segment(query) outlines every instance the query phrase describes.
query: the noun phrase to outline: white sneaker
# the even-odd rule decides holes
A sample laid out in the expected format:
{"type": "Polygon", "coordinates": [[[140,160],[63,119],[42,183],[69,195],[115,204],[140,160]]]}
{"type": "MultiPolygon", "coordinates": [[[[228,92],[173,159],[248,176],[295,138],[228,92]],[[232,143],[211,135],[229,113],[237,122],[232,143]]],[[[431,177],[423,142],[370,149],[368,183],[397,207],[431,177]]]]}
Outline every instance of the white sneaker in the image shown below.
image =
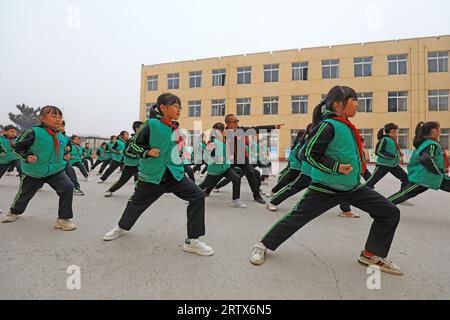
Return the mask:
{"type": "Polygon", "coordinates": [[[241,208],[247,208],[247,205],[242,203],[240,200],[241,199],[236,199],[238,200],[233,200],[232,203],[231,207],[232,205],[232,207],[241,208]]]}
{"type": "Polygon", "coordinates": [[[110,191],[106,191],[104,195],[106,197],[111,197],[113,193],[110,191]]]}
{"type": "Polygon", "coordinates": [[[93,180],[88,177],[86,177],[85,180],[87,182],[93,182],[91,181],[93,180]]]}
{"type": "Polygon", "coordinates": [[[220,189],[216,188],[215,189],[214,187],[213,192],[218,193],[220,192],[220,189]]]}
{"type": "Polygon", "coordinates": [[[403,202],[398,205],[409,206],[414,206],[414,204],[410,202],[406,201],[403,202]]]}
{"type": "Polygon", "coordinates": [[[274,194],[272,191],[269,191],[265,193],[265,196],[269,198],[272,198],[274,194]]]}
{"type": "Polygon", "coordinates": [[[115,227],[104,235],[103,240],[105,241],[109,241],[114,240],[118,238],[127,232],[126,230],[122,229],[118,226],[115,226],[115,227]]]}
{"type": "Polygon", "coordinates": [[[17,218],[19,216],[10,212],[3,216],[2,224],[3,223],[9,223],[15,221],[17,218]]]}
{"type": "Polygon", "coordinates": [[[80,189],[74,189],[73,194],[75,196],[84,196],[84,192],[80,189]]]}
{"type": "Polygon", "coordinates": [[[213,249],[202,242],[198,239],[186,239],[184,244],[183,245],[183,251],[191,253],[195,253],[202,256],[210,256],[214,254],[214,253],[213,249]]]}
{"type": "Polygon", "coordinates": [[[76,225],[68,219],[57,219],[55,224],[55,228],[60,229],[61,229],[64,231],[71,231],[76,229],[76,225]]]}
{"type": "Polygon", "coordinates": [[[95,175],[100,176],[103,174],[99,172],[95,175]]]}
{"type": "Polygon", "coordinates": [[[106,182],[104,180],[100,179],[96,182],[100,184],[106,182]]]}
{"type": "Polygon", "coordinates": [[[261,243],[256,243],[249,258],[251,263],[255,265],[260,265],[264,263],[265,259],[265,254],[267,250],[267,248],[261,243]]]}
{"type": "Polygon", "coordinates": [[[273,212],[278,211],[278,207],[270,203],[269,202],[266,206],[267,209],[273,212]]]}

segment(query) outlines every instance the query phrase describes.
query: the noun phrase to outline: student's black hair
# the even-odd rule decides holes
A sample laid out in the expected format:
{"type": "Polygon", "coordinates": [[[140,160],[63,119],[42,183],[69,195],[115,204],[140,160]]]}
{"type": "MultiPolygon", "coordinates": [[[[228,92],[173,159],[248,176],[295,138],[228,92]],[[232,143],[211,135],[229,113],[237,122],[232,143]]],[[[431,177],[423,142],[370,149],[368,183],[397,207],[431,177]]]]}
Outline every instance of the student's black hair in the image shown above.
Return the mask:
{"type": "Polygon", "coordinates": [[[80,137],[76,135],[72,135],[71,138],[71,140],[75,140],[73,139],[78,138],[80,137]]]}
{"type": "Polygon", "coordinates": [[[157,100],[156,104],[152,105],[150,109],[149,116],[149,118],[155,118],[157,114],[163,115],[160,108],[162,104],[163,105],[167,106],[172,105],[176,103],[181,106],[181,101],[179,97],[171,93],[164,93],[159,96],[157,100]]]}
{"type": "Polygon", "coordinates": [[[132,127],[132,128],[136,133],[137,131],[141,126],[144,123],[141,121],[134,121],[132,127]]]}
{"type": "Polygon", "coordinates": [[[384,128],[382,128],[378,131],[377,136],[378,140],[380,140],[385,134],[389,134],[390,131],[393,130],[399,129],[398,125],[397,125],[394,123],[389,123],[385,124],[384,128]]]}
{"type": "Polygon", "coordinates": [[[312,128],[312,123],[309,123],[304,131],[304,134],[300,137],[299,142],[303,146],[306,141],[308,137],[311,132],[312,128]]]}
{"type": "Polygon", "coordinates": [[[117,138],[117,136],[113,135],[110,137],[110,140],[113,140],[113,138],[117,138]]]}
{"type": "Polygon", "coordinates": [[[67,125],[66,124],[65,120],[63,120],[62,123],[63,126],[67,125]]]}
{"type": "Polygon", "coordinates": [[[415,135],[414,139],[413,144],[415,148],[418,148],[424,139],[425,139],[430,135],[432,130],[435,129],[439,129],[440,127],[440,123],[435,121],[427,122],[422,122],[422,121],[417,124],[415,131],[415,135]]]}
{"type": "Polygon", "coordinates": [[[85,145],[90,144],[90,142],[85,142],[85,145]]]}
{"type": "Polygon", "coordinates": [[[12,125],[8,125],[3,128],[4,131],[13,130],[13,129],[16,130],[18,129],[14,126],[12,125]]]}
{"type": "Polygon", "coordinates": [[[107,144],[107,142],[102,142],[100,147],[108,145],[107,144]]]}
{"type": "Polygon", "coordinates": [[[54,106],[43,106],[40,111],[40,115],[41,117],[45,116],[49,114],[53,114],[62,116],[62,112],[58,107],[54,106]]]}
{"type": "Polygon", "coordinates": [[[120,132],[118,136],[124,137],[123,136],[126,134],[124,133],[128,133],[128,132],[124,130],[120,132]]]}
{"type": "Polygon", "coordinates": [[[300,129],[302,130],[299,130],[296,137],[293,142],[292,149],[300,142],[302,138],[305,134],[306,130],[304,129],[300,129]]]}
{"type": "Polygon", "coordinates": [[[336,102],[341,102],[345,105],[347,104],[348,100],[352,98],[357,100],[357,94],[355,90],[347,86],[336,86],[331,88],[326,97],[326,98],[321,101],[315,108],[313,112],[313,126],[315,126],[324,119],[324,113],[329,112],[335,112],[333,105],[336,102]]]}

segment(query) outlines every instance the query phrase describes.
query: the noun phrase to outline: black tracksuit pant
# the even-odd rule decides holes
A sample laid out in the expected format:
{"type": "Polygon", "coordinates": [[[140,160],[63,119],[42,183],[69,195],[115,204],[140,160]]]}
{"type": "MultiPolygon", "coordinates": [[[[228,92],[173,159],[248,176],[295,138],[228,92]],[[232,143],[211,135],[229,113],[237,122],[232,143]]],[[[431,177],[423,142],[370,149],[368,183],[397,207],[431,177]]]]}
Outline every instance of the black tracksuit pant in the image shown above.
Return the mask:
{"type": "Polygon", "coordinates": [[[83,163],[85,167],[88,172],[90,171],[89,164],[90,161],[90,165],[92,168],[93,164],[93,158],[90,156],[83,158],[83,163]]]}
{"type": "MultiPolygon", "coordinates": [[[[340,206],[341,211],[344,212],[349,212],[351,211],[351,207],[349,203],[341,203],[340,206]]],[[[363,175],[364,180],[367,182],[370,178],[372,174],[371,174],[369,170],[366,169],[365,173],[363,175]]],[[[373,187],[369,187],[372,189],[373,189],[373,187]]]]}
{"type": "Polygon", "coordinates": [[[184,164],[184,168],[185,172],[191,180],[195,183],[195,178],[193,169],[190,165],[186,164],[185,166],[184,164]]]}
{"type": "Polygon", "coordinates": [[[199,186],[202,190],[204,190],[212,187],[212,188],[224,177],[225,177],[232,182],[233,188],[233,192],[232,199],[235,200],[240,199],[240,195],[241,177],[234,170],[230,168],[225,172],[219,175],[212,175],[208,174],[205,179],[199,186]]]}
{"type": "Polygon", "coordinates": [[[22,174],[21,165],[20,160],[14,160],[14,161],[4,164],[0,164],[0,180],[6,172],[11,168],[12,169],[15,167],[20,175],[22,174]]]}
{"type": "Polygon", "coordinates": [[[110,187],[108,191],[113,192],[117,191],[131,179],[131,177],[134,177],[134,181],[138,181],[138,166],[129,166],[125,165],[118,181],[110,187]]]}
{"type": "MultiPolygon", "coordinates": [[[[388,198],[391,202],[395,204],[399,204],[404,202],[411,198],[412,198],[430,189],[428,188],[417,184],[411,183],[410,183],[404,188],[403,188],[398,192],[394,194],[388,198]]],[[[440,189],[441,190],[448,192],[450,192],[450,180],[443,180],[440,189]]]]}
{"type": "Polygon", "coordinates": [[[80,185],[77,178],[75,171],[68,161],[65,168],[65,173],[71,181],[75,189],[80,189],[80,185]]]}
{"type": "Polygon", "coordinates": [[[377,164],[372,175],[371,175],[366,184],[369,188],[374,188],[374,187],[378,181],[379,182],[386,174],[390,172],[391,174],[401,181],[401,189],[405,188],[406,186],[409,182],[407,174],[400,166],[394,167],[390,167],[384,166],[377,164]]]}
{"type": "Polygon", "coordinates": [[[274,188],[272,188],[272,192],[275,193],[276,193],[297,179],[297,178],[301,173],[301,171],[299,170],[293,169],[289,169],[282,177],[274,188]]]}
{"type": "MultiPolygon", "coordinates": [[[[119,161],[112,160],[109,166],[100,178],[101,180],[106,181],[111,174],[124,163],[120,162],[117,162],[119,161]]],[[[102,166],[103,168],[103,165],[102,166]]]]}
{"type": "Polygon", "coordinates": [[[94,170],[96,167],[104,162],[104,160],[101,160],[97,159],[91,168],[91,170],[94,170]]]}
{"type": "Polygon", "coordinates": [[[311,177],[303,173],[302,173],[298,175],[294,181],[287,185],[276,193],[275,193],[270,201],[270,203],[274,205],[278,205],[290,197],[296,194],[305,189],[310,185],[311,181],[311,177]]]}
{"type": "Polygon", "coordinates": [[[88,173],[85,167],[82,162],[77,162],[73,164],[72,163],[72,167],[74,167],[78,168],[84,177],[86,178],[88,177],[88,173]]]}
{"type": "Polygon", "coordinates": [[[171,175],[168,179],[158,185],[139,181],[133,195],[129,200],[121,218],[118,224],[121,229],[130,230],[144,211],[160,197],[166,193],[172,193],[184,200],[189,202],[187,209],[187,235],[189,239],[195,239],[205,234],[205,223],[204,219],[205,211],[205,200],[203,191],[188,178],[184,176],[181,181],[177,181],[171,175]]]}
{"type": "Polygon", "coordinates": [[[25,174],[21,175],[21,181],[19,189],[10,208],[11,213],[18,215],[22,214],[26,209],[27,205],[41,187],[46,183],[50,185],[57,193],[59,197],[59,204],[58,215],[59,219],[71,219],[73,216],[72,206],[73,196],[73,190],[74,186],[63,170],[53,175],[43,178],[34,178],[25,174]]]}
{"type": "Polygon", "coordinates": [[[343,202],[347,202],[360,209],[367,212],[374,220],[371,227],[365,247],[365,249],[374,254],[381,257],[387,257],[398,224],[400,219],[400,212],[398,208],[387,199],[375,191],[365,186],[361,186],[353,191],[336,193],[333,194],[321,192],[308,188],[301,200],[296,205],[293,209],[277,222],[261,240],[266,247],[272,250],[277,248],[297,231],[311,221],[330,209],[343,202]]]}
{"type": "Polygon", "coordinates": [[[108,160],[104,160],[101,165],[99,172],[100,174],[104,174],[103,173],[107,166],[111,164],[112,160],[113,159],[106,159],[108,160]]]}
{"type": "MultiPolygon", "coordinates": [[[[240,176],[242,173],[246,177],[249,184],[254,197],[258,196],[259,198],[260,194],[261,178],[261,173],[260,175],[259,171],[252,167],[252,165],[248,164],[236,164],[231,166],[233,167],[231,168],[237,168],[241,170],[241,173],[237,170],[234,171],[239,172],[240,176]]],[[[216,188],[221,188],[225,186],[229,183],[231,182],[231,181],[225,178],[217,184],[216,188]]]]}

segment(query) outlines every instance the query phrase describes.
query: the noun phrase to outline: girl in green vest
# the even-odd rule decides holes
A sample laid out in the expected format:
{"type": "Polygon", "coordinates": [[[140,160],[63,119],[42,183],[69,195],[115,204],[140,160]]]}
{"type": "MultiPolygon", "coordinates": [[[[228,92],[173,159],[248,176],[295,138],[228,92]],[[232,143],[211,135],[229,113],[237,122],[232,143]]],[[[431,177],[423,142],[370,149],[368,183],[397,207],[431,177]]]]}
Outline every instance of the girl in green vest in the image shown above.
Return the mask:
{"type": "Polygon", "coordinates": [[[16,154],[14,154],[12,147],[17,140],[17,128],[11,125],[9,125],[4,128],[4,134],[0,135],[0,180],[2,177],[9,168],[16,168],[19,174],[22,174],[21,166],[20,161],[16,154]]]}
{"type": "Polygon", "coordinates": [[[91,167],[93,166],[92,149],[89,143],[85,143],[84,150],[83,163],[85,167],[88,172],[90,171],[89,166],[89,162],[91,167]]]}
{"type": "Polygon", "coordinates": [[[402,274],[400,268],[386,259],[400,218],[400,210],[386,198],[361,183],[361,176],[365,171],[365,164],[362,160],[362,147],[361,138],[357,129],[348,119],[355,116],[358,108],[357,95],[353,89],[343,86],[336,86],[331,89],[324,100],[315,109],[313,115],[313,124],[314,128],[301,154],[302,160],[307,162],[312,166],[311,175],[311,183],[304,195],[291,211],[278,221],[262,238],[255,246],[250,256],[251,263],[258,265],[263,263],[267,249],[274,250],[306,224],[330,209],[343,202],[347,202],[370,214],[374,220],[365,247],[357,261],[365,265],[377,265],[382,271],[398,275],[402,274]]]}
{"type": "Polygon", "coordinates": [[[373,173],[367,181],[367,187],[374,188],[375,184],[383,178],[389,172],[394,176],[401,181],[401,189],[405,188],[409,181],[407,173],[399,166],[403,155],[397,142],[397,137],[399,129],[398,125],[392,123],[388,123],[378,132],[377,137],[379,141],[376,146],[377,163],[373,173]]]}
{"type": "Polygon", "coordinates": [[[198,239],[205,234],[204,216],[205,212],[205,198],[201,189],[185,176],[182,155],[184,145],[176,121],[179,117],[182,108],[180,99],[173,94],[165,93],[158,97],[157,104],[153,106],[151,116],[138,131],[131,142],[131,149],[140,156],[139,167],[139,179],[134,193],[129,200],[120,220],[117,226],[103,236],[104,241],[117,239],[132,228],[142,213],[161,196],[167,193],[171,193],[184,200],[189,202],[187,209],[187,237],[183,245],[183,251],[206,256],[213,255],[214,250],[198,239]]]}
{"type": "Polygon", "coordinates": [[[85,181],[89,182],[93,181],[89,178],[89,175],[83,163],[82,162],[83,153],[83,149],[80,145],[80,138],[76,135],[72,135],[71,138],[71,149],[70,153],[71,159],[69,162],[72,167],[74,167],[78,168],[84,177],[85,181]]]}
{"type": "Polygon", "coordinates": [[[2,222],[6,223],[15,221],[25,210],[29,202],[40,188],[46,183],[50,185],[57,193],[59,197],[59,204],[58,217],[54,227],[66,231],[70,231],[76,229],[75,224],[70,220],[73,216],[72,206],[73,194],[73,184],[64,172],[68,156],[64,152],[68,142],[59,131],[59,128],[62,124],[62,113],[59,108],[52,106],[44,106],[40,112],[40,118],[41,124],[33,127],[24,132],[13,146],[14,152],[18,155],[22,162],[22,167],[23,173],[18,192],[11,206],[9,213],[5,215],[2,222]]]}
{"type": "Polygon", "coordinates": [[[95,163],[94,164],[91,168],[91,171],[95,169],[96,167],[104,162],[104,155],[106,146],[107,146],[106,142],[103,142],[97,150],[96,153],[97,158],[95,163]]]}
{"type": "Polygon", "coordinates": [[[129,138],[129,133],[126,131],[121,131],[118,138],[115,142],[111,147],[112,156],[112,160],[108,168],[100,178],[98,183],[104,183],[108,178],[115,170],[123,165],[124,152],[126,143],[129,138]]]}
{"type": "Polygon", "coordinates": [[[211,141],[205,148],[206,161],[208,165],[208,171],[206,178],[199,186],[203,191],[209,187],[213,187],[224,177],[231,181],[233,186],[232,205],[233,207],[242,208],[247,208],[247,206],[240,201],[240,195],[241,177],[231,168],[229,147],[224,140],[225,126],[223,123],[217,123],[212,126],[211,141]]]}
{"type": "Polygon", "coordinates": [[[395,204],[399,204],[424,192],[429,189],[450,192],[449,161],[445,149],[439,144],[440,130],[440,124],[437,122],[419,122],[415,131],[414,145],[415,149],[407,167],[408,171],[408,176],[410,183],[388,199],[395,204]]]}
{"type": "MultiPolygon", "coordinates": [[[[134,177],[135,182],[138,181],[138,172],[139,158],[137,154],[131,152],[130,148],[132,139],[135,134],[132,134],[130,139],[126,141],[124,149],[124,167],[120,177],[118,181],[109,188],[105,193],[105,197],[111,197],[113,193],[118,190],[129,181],[131,177],[134,177]]],[[[135,121],[132,126],[134,132],[136,133],[142,125],[144,123],[141,121],[135,121]]]]}
{"type": "Polygon", "coordinates": [[[106,145],[104,153],[104,160],[97,175],[102,175],[107,166],[111,164],[112,160],[112,147],[115,143],[117,139],[117,136],[114,135],[110,137],[110,141],[107,142],[106,145]]]}

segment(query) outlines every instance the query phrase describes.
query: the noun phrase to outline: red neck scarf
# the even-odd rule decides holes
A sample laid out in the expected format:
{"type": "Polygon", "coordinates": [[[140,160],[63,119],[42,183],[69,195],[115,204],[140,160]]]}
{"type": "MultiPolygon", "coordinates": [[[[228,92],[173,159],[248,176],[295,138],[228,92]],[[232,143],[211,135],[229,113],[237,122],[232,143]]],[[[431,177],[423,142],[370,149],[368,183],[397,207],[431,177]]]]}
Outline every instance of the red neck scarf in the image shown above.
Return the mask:
{"type": "Polygon", "coordinates": [[[161,118],[159,118],[160,121],[166,125],[170,127],[174,130],[175,130],[177,136],[176,138],[176,142],[178,149],[179,152],[182,152],[184,149],[184,141],[177,126],[171,122],[165,119],[161,118]]]}
{"type": "Polygon", "coordinates": [[[437,142],[441,147],[443,151],[443,154],[445,166],[446,173],[449,173],[449,159],[446,153],[445,149],[439,141],[435,139],[431,139],[437,142]]]}
{"type": "Polygon", "coordinates": [[[13,139],[12,138],[8,138],[9,140],[10,145],[11,147],[14,143],[13,144],[13,139]]]}
{"type": "Polygon", "coordinates": [[[349,121],[350,120],[340,117],[336,117],[332,119],[343,123],[347,125],[352,131],[356,141],[360,158],[362,165],[362,174],[364,174],[367,168],[366,169],[366,164],[364,160],[364,154],[361,137],[355,125],[349,121]]]}
{"type": "Polygon", "coordinates": [[[59,159],[60,153],[59,146],[59,142],[57,138],[57,133],[59,132],[56,132],[48,128],[45,128],[45,129],[53,138],[55,148],[56,152],[57,159],[59,159]]]}

